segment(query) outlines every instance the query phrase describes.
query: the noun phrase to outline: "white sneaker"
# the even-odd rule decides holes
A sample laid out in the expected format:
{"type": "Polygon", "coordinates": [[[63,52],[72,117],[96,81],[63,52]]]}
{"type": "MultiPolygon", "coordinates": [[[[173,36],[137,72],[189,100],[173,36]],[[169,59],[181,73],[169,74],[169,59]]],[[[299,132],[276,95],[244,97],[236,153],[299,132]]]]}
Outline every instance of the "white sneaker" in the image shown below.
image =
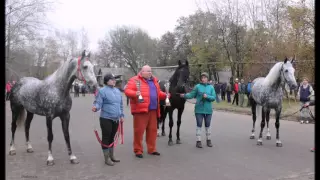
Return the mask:
{"type": "Polygon", "coordinates": [[[300,124],[303,124],[305,122],[302,120],[301,119],[300,124]]]}
{"type": "Polygon", "coordinates": [[[306,124],[310,123],[308,122],[310,121],[306,121],[306,124]]]}

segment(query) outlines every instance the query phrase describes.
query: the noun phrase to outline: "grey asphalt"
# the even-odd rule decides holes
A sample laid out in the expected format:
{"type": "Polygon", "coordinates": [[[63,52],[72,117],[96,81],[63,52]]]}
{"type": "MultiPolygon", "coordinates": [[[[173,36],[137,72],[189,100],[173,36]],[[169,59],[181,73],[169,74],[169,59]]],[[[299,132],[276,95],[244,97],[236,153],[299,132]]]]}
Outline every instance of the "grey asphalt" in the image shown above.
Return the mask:
{"type": "MultiPolygon", "coordinates": [[[[93,132],[94,125],[99,128],[98,114],[94,117],[91,111],[93,96],[80,97],[73,100],[73,106],[71,112],[70,132],[72,148],[80,163],[76,165],[70,164],[62,131],[60,119],[56,118],[53,123],[54,138],[53,143],[53,155],[56,165],[49,167],[46,163],[48,148],[45,117],[35,116],[30,128],[30,138],[34,150],[31,154],[26,152],[24,130],[20,129],[16,134],[16,155],[10,157],[8,153],[11,134],[11,113],[8,101],[6,105],[6,175],[8,180],[34,179],[47,180],[83,180],[87,179],[98,180],[102,179],[123,180],[159,180],[184,180],[203,179],[226,180],[251,180],[294,179],[305,180],[314,178],[314,154],[308,150],[314,146],[314,124],[301,124],[290,121],[280,121],[280,136],[284,147],[276,147],[274,119],[271,119],[271,133],[272,139],[263,141],[263,146],[256,146],[256,140],[250,140],[252,121],[250,116],[215,111],[212,120],[212,140],[214,147],[199,149],[195,147],[195,119],[193,113],[193,105],[187,103],[182,117],[181,136],[182,145],[167,146],[168,136],[159,138],[157,142],[157,149],[161,154],[160,158],[145,154],[143,159],[135,159],[132,149],[133,135],[132,126],[132,118],[129,108],[125,106],[124,144],[116,147],[116,156],[122,161],[113,167],[104,165],[102,152],[93,132]]],[[[175,143],[176,122],[174,122],[173,139],[175,143]]],[[[166,123],[166,130],[167,136],[169,129],[167,118],[166,123]]],[[[260,128],[260,121],[256,126],[257,134],[260,128]]],[[[176,121],[176,111],[173,117],[176,121]]],[[[205,138],[203,129],[203,139],[205,138]]]]}

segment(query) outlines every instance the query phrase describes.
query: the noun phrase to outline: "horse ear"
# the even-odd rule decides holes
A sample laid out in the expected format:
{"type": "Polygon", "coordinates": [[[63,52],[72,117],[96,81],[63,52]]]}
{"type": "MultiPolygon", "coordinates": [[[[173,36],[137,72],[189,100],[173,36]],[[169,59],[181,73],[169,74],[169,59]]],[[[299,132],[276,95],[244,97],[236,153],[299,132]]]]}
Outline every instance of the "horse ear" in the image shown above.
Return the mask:
{"type": "Polygon", "coordinates": [[[180,67],[182,63],[181,64],[181,60],[180,61],[179,59],[178,64],[180,67]]]}
{"type": "Polygon", "coordinates": [[[288,59],[287,56],[284,61],[284,63],[287,63],[288,59]]]}

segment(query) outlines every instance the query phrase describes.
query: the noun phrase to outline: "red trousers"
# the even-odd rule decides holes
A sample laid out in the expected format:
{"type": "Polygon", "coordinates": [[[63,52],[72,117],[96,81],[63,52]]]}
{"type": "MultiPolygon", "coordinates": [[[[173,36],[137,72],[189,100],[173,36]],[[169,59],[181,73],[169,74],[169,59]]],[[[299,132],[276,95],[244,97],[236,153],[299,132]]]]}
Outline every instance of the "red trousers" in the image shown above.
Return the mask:
{"type": "Polygon", "coordinates": [[[133,121],[134,133],[134,139],[133,143],[134,147],[134,153],[137,154],[142,154],[143,152],[143,145],[142,147],[143,135],[146,130],[146,140],[148,153],[152,153],[156,151],[157,128],[157,112],[156,110],[152,110],[147,113],[143,113],[135,114],[133,115],[134,123],[133,121]]]}

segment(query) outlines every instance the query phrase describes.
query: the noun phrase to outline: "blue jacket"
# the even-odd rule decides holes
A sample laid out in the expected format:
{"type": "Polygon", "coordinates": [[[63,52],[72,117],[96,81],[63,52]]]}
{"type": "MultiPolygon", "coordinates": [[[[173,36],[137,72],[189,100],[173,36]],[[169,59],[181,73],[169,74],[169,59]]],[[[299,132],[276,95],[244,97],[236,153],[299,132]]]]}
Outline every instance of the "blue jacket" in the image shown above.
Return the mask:
{"type": "Polygon", "coordinates": [[[247,93],[251,93],[251,84],[253,83],[249,82],[248,81],[247,88],[247,93]]]}
{"type": "Polygon", "coordinates": [[[120,117],[124,117],[122,95],[119,89],[115,87],[104,86],[103,88],[99,89],[99,91],[94,102],[95,103],[93,103],[97,110],[98,111],[101,109],[100,117],[107,119],[109,119],[115,121],[119,121],[120,117]]]}

